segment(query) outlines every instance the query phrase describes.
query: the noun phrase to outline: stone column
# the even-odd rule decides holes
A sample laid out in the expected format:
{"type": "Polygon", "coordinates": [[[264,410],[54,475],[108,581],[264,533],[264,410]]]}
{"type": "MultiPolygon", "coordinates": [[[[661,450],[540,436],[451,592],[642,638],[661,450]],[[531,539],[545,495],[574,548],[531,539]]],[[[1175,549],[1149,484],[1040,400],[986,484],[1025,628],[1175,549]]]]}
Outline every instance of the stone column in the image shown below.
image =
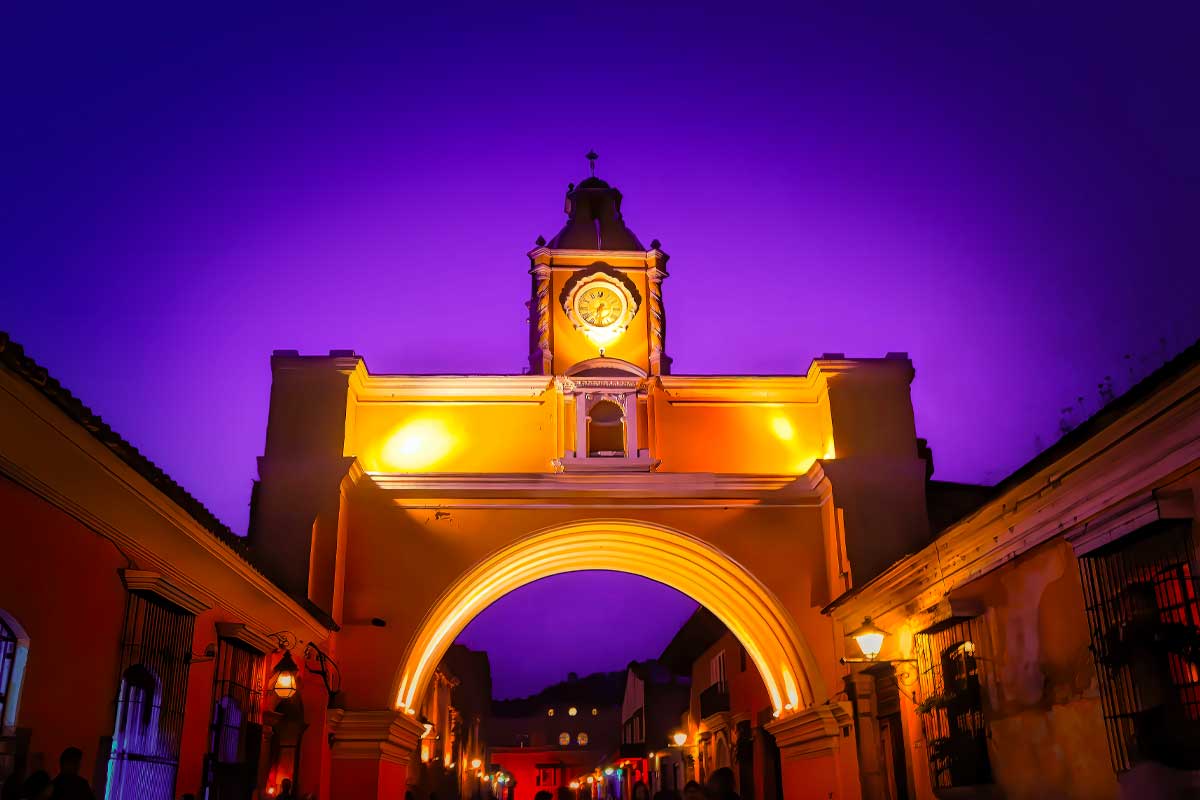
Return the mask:
{"type": "Polygon", "coordinates": [[[783,797],[787,800],[860,800],[861,794],[857,771],[858,767],[852,731],[852,718],[849,709],[843,703],[828,703],[789,714],[768,724],[765,729],[775,737],[780,752],[782,764],[783,797]]]}
{"type": "Polygon", "coordinates": [[[390,710],[354,711],[337,709],[330,711],[331,733],[331,774],[330,797],[334,800],[403,800],[407,784],[409,766],[415,754],[423,727],[410,715],[390,710]]]}
{"type": "Polygon", "coordinates": [[[856,669],[845,678],[854,713],[855,735],[862,787],[863,797],[868,800],[887,800],[883,770],[883,761],[880,751],[880,736],[877,709],[875,678],[872,673],[856,669]]]}
{"type": "Polygon", "coordinates": [[[650,326],[649,339],[649,362],[651,375],[661,375],[669,372],[670,360],[665,353],[665,313],[662,295],[662,281],[668,274],[656,266],[647,270],[648,290],[648,301],[647,308],[650,326]]]}
{"type": "Polygon", "coordinates": [[[551,269],[548,265],[540,264],[530,269],[536,283],[533,313],[537,328],[537,351],[531,359],[531,367],[537,369],[540,365],[540,374],[549,375],[553,372],[553,358],[551,346],[551,323],[552,317],[550,304],[551,282],[551,269]]]}

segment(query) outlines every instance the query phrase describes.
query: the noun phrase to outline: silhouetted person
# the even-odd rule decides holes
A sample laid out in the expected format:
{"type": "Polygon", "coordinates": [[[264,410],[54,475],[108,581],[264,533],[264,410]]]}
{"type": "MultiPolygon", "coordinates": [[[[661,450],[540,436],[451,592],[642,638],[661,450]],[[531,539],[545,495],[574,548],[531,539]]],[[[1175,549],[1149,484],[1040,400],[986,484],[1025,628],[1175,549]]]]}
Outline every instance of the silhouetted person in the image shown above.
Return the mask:
{"type": "Polygon", "coordinates": [[[296,800],[296,796],[294,792],[293,783],[290,778],[285,778],[281,780],[280,787],[280,792],[276,800],[296,800]]]}
{"type": "Polygon", "coordinates": [[[62,752],[59,762],[59,774],[53,779],[53,800],[95,800],[95,796],[87,781],[79,773],[82,761],[83,753],[79,748],[69,747],[62,752]]]}
{"type": "Polygon", "coordinates": [[[704,800],[705,796],[703,788],[695,780],[690,780],[685,785],[683,791],[683,796],[684,800],[704,800]]]}
{"type": "Polygon", "coordinates": [[[195,795],[191,793],[186,793],[181,796],[181,800],[195,800],[195,795]]]}
{"type": "Polygon", "coordinates": [[[710,800],[740,800],[736,790],[736,778],[732,769],[728,767],[721,767],[713,772],[708,779],[705,789],[705,793],[710,800]]]}
{"type": "Polygon", "coordinates": [[[0,800],[22,800],[24,784],[27,776],[26,766],[23,762],[19,762],[5,780],[2,787],[0,787],[0,800]]]}
{"type": "Polygon", "coordinates": [[[644,782],[638,781],[633,787],[631,796],[633,800],[650,800],[650,794],[648,788],[644,782]]]}
{"type": "Polygon", "coordinates": [[[671,789],[664,790],[661,790],[655,793],[653,800],[682,800],[682,798],[678,791],[671,789]]]}
{"type": "Polygon", "coordinates": [[[541,790],[534,794],[534,800],[554,800],[553,795],[549,791],[541,790]]]}
{"type": "Polygon", "coordinates": [[[54,796],[55,787],[48,773],[43,770],[37,770],[28,776],[22,785],[20,796],[21,800],[47,800],[54,796]]]}
{"type": "Polygon", "coordinates": [[[556,791],[556,800],[577,800],[577,793],[568,787],[566,786],[559,786],[556,791]]]}

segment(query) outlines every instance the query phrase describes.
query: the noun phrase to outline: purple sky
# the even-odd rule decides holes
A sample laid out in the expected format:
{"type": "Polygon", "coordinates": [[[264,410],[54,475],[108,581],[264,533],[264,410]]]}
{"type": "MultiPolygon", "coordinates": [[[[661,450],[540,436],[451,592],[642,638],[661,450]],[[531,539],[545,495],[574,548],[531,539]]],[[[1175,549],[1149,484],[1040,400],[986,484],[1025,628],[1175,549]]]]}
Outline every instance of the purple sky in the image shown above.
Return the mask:
{"type": "Polygon", "coordinates": [[[240,4],[235,10],[129,14],[110,7],[77,7],[35,20],[6,15],[1,56],[3,95],[0,325],[83,399],[237,530],[245,530],[251,478],[264,438],[271,349],[356,348],[376,372],[514,372],[526,362],[527,248],[559,228],[565,184],[586,175],[585,150],[600,151],[599,174],[624,190],[627,221],[644,242],[658,237],[673,257],[666,293],[669,350],[679,373],[796,373],[823,351],[871,356],[906,349],[918,368],[913,391],[920,433],[932,442],[939,478],[994,482],[1053,440],[1061,410],[1082,396],[1086,414],[1096,409],[1096,383],[1111,374],[1119,390],[1200,333],[1196,233],[1200,210],[1200,61],[1195,4],[1080,13],[1065,8],[980,13],[972,4],[911,4],[896,12],[748,11],[742,6],[546,5],[490,3],[404,15],[402,3],[375,16],[240,4]]]}
{"type": "Polygon", "coordinates": [[[489,651],[493,678],[493,696],[500,698],[528,696],[574,671],[582,675],[590,672],[623,670],[630,660],[657,657],[698,605],[690,598],[666,586],[640,577],[606,571],[590,571],[558,575],[538,581],[507,594],[476,617],[460,635],[456,643],[489,651]]]}

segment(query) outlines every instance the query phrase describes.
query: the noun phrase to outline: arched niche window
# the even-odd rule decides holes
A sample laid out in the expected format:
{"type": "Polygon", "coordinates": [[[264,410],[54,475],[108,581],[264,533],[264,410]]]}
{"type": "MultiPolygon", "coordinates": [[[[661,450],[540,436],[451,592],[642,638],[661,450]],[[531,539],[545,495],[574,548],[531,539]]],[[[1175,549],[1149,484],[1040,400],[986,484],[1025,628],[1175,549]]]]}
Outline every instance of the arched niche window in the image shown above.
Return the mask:
{"type": "Polygon", "coordinates": [[[591,407],[588,416],[588,457],[625,457],[625,430],[624,409],[618,404],[610,400],[600,400],[591,407]]]}
{"type": "Polygon", "coordinates": [[[161,703],[161,686],[155,675],[143,664],[134,664],[124,671],[119,692],[116,723],[113,741],[113,753],[117,760],[137,759],[154,753],[157,749],[159,726],[159,710],[161,703]]]}
{"type": "Polygon", "coordinates": [[[18,707],[28,652],[29,641],[23,630],[12,616],[0,609],[0,736],[11,736],[16,728],[18,707]]]}
{"type": "Polygon", "coordinates": [[[214,739],[212,753],[219,763],[235,763],[241,761],[242,747],[242,731],[244,716],[241,706],[235,698],[226,696],[219,699],[214,707],[213,734],[214,739]]]}

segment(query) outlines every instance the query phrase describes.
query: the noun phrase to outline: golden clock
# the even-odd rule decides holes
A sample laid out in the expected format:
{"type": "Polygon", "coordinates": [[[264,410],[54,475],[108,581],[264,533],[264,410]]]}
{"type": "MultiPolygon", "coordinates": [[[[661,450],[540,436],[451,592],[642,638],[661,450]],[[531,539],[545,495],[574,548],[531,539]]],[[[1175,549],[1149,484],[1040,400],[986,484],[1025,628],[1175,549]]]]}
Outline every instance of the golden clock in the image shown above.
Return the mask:
{"type": "Polygon", "coordinates": [[[620,321],[624,314],[625,308],[625,300],[616,289],[607,283],[596,282],[581,289],[576,298],[576,310],[581,320],[590,326],[597,328],[607,328],[620,321]]]}

